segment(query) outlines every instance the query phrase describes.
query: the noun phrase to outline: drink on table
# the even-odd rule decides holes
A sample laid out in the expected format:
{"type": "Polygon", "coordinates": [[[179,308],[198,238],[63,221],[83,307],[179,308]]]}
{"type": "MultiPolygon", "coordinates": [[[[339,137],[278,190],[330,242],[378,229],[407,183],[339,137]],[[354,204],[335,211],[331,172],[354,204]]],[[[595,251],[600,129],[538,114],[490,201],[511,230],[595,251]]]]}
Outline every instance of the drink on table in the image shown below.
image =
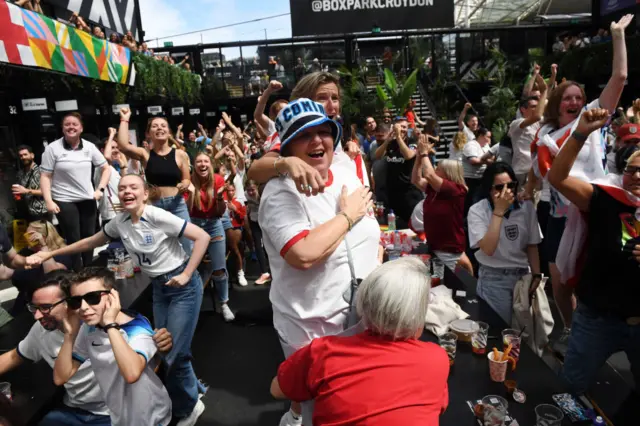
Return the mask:
{"type": "Polygon", "coordinates": [[[511,349],[510,355],[517,361],[519,358],[521,343],[520,331],[513,329],[506,329],[502,331],[503,343],[505,351],[510,344],[512,347],[512,351],[511,349]]]}
{"type": "Polygon", "coordinates": [[[482,398],[481,402],[483,407],[483,426],[503,426],[505,423],[508,407],[508,402],[502,397],[495,395],[489,395],[482,398]]]}
{"type": "Polygon", "coordinates": [[[535,407],[536,421],[536,426],[561,426],[564,416],[563,412],[557,407],[553,405],[547,404],[541,404],[535,407]]]}
{"type": "Polygon", "coordinates": [[[432,288],[441,284],[444,278],[444,263],[439,259],[433,256],[431,260],[432,264],[432,271],[431,282],[432,288]]]}
{"type": "Polygon", "coordinates": [[[447,353],[449,360],[450,366],[454,365],[456,353],[457,347],[457,340],[458,338],[456,334],[452,333],[446,333],[439,336],[439,344],[447,353]]]}
{"type": "Polygon", "coordinates": [[[489,326],[487,323],[479,321],[475,323],[478,325],[478,330],[473,334],[471,338],[472,348],[473,353],[480,355],[484,355],[486,352],[487,343],[489,326]]]}
{"type": "Polygon", "coordinates": [[[390,231],[395,231],[396,229],[396,216],[393,211],[394,210],[390,210],[388,216],[387,215],[388,229],[390,231]]]}

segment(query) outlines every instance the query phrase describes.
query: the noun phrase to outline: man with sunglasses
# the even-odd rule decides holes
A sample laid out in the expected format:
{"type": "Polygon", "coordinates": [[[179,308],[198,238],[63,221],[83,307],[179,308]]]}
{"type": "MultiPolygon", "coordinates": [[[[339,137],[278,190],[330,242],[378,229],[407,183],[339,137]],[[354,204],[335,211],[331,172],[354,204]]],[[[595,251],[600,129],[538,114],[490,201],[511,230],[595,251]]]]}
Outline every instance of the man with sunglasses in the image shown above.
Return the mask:
{"type": "MultiPolygon", "coordinates": [[[[44,279],[36,283],[30,290],[28,308],[36,320],[28,335],[19,343],[18,347],[0,356],[0,377],[5,373],[27,363],[43,360],[52,367],[58,355],[64,339],[64,324],[67,314],[66,296],[61,288],[61,282],[71,274],[66,271],[55,271],[46,275],[44,279]]],[[[104,399],[94,375],[90,362],[86,362],[81,365],[76,373],[65,385],[65,393],[62,406],[51,411],[40,421],[39,426],[53,426],[110,425],[111,421],[104,399]]],[[[156,330],[154,338],[159,351],[166,352],[172,348],[172,338],[166,329],[156,330]]]]}
{"type": "Polygon", "coordinates": [[[171,421],[171,400],[166,388],[152,368],[152,360],[158,350],[152,336],[154,332],[148,320],[140,314],[130,311],[122,311],[113,273],[103,268],[89,267],[68,278],[65,287],[68,308],[64,324],[64,341],[54,365],[54,381],[58,386],[69,382],[86,361],[90,360],[95,377],[110,413],[111,424],[115,426],[167,426],[171,421]]]}

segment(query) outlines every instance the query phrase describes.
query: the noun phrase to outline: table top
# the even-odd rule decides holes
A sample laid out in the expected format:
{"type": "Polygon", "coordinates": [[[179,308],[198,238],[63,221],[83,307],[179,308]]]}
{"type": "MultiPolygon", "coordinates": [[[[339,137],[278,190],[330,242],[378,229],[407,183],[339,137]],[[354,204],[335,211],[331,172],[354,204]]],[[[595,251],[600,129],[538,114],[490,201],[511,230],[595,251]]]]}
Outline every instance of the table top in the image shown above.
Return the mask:
{"type": "MultiPolygon", "coordinates": [[[[504,384],[492,382],[489,375],[489,367],[486,354],[481,356],[473,354],[469,343],[458,342],[455,364],[451,368],[449,379],[449,407],[440,420],[441,426],[473,425],[473,414],[467,404],[467,400],[475,401],[487,395],[497,395],[505,397],[509,403],[509,412],[521,426],[532,425],[536,423],[535,407],[540,404],[554,404],[551,395],[568,392],[560,378],[524,343],[521,348],[520,358],[515,371],[507,373],[507,379],[516,380],[519,388],[526,394],[526,401],[521,405],[508,396],[504,384]]],[[[500,317],[482,300],[476,297],[475,288],[475,279],[463,270],[454,274],[446,269],[444,284],[453,290],[455,301],[470,315],[470,319],[487,322],[490,327],[489,331],[488,350],[495,346],[502,351],[501,331],[508,327],[500,317]],[[465,291],[467,296],[461,297],[455,296],[457,290],[465,291]]],[[[437,342],[437,337],[426,330],[421,339],[425,341],[437,342]]],[[[562,425],[571,425],[566,417],[562,425]]]]}
{"type": "MultiPolygon", "coordinates": [[[[11,407],[11,416],[14,421],[14,426],[28,425],[40,419],[62,396],[64,391],[62,387],[57,387],[53,382],[52,370],[44,361],[34,363],[25,362],[22,366],[1,376],[0,381],[8,381],[12,384],[13,400],[11,407]]],[[[28,333],[34,322],[33,316],[29,313],[25,313],[16,317],[0,329],[0,349],[2,353],[15,348],[18,344],[28,333]]],[[[129,308],[135,305],[137,300],[150,283],[149,278],[142,273],[138,273],[131,279],[116,281],[116,288],[120,293],[122,307],[129,308]]],[[[0,417],[4,414],[0,405],[0,417]]]]}

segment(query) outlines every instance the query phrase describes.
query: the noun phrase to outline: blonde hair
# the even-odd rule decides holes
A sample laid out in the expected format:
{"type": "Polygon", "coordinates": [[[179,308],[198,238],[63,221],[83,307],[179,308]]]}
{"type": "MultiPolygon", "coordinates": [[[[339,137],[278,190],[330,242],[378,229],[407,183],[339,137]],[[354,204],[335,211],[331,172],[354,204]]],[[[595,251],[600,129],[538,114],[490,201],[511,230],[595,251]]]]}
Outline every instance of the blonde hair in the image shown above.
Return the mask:
{"type": "Polygon", "coordinates": [[[634,160],[639,157],[640,157],[640,150],[636,150],[636,151],[631,154],[631,155],[627,160],[626,165],[628,165],[634,160]]]}
{"type": "Polygon", "coordinates": [[[438,170],[442,170],[447,179],[453,182],[466,187],[462,163],[460,161],[448,159],[444,159],[439,162],[437,168],[438,170]]]}
{"type": "Polygon", "coordinates": [[[200,156],[203,156],[210,159],[211,163],[208,174],[203,183],[201,178],[196,171],[195,166],[191,177],[191,181],[195,187],[195,191],[189,198],[189,205],[190,209],[195,206],[196,210],[201,211],[209,210],[214,205],[214,185],[215,183],[213,173],[213,162],[210,156],[205,152],[201,152],[195,156],[194,164],[200,156]],[[201,202],[200,192],[203,187],[206,189],[206,206],[204,209],[201,202]]]}
{"type": "Polygon", "coordinates": [[[332,74],[327,72],[314,72],[305,76],[299,81],[291,92],[290,101],[300,98],[308,98],[314,100],[318,88],[324,85],[332,83],[337,86],[341,98],[341,94],[339,78],[332,74]]]}
{"type": "Polygon", "coordinates": [[[47,221],[41,220],[43,221],[36,221],[32,222],[28,225],[27,232],[32,232],[40,234],[44,238],[45,244],[50,251],[53,251],[61,248],[66,247],[66,243],[59,234],[53,224],[47,221]]]}
{"type": "Polygon", "coordinates": [[[467,142],[468,142],[466,134],[463,132],[456,132],[453,139],[452,143],[454,148],[458,151],[461,151],[464,147],[467,142]]]}

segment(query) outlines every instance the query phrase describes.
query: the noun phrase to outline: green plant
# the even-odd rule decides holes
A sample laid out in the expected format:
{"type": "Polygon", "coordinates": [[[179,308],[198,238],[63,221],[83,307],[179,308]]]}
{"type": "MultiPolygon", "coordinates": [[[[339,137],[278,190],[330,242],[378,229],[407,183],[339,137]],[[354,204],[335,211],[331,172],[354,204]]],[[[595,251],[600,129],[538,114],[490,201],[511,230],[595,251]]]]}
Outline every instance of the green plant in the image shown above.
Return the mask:
{"type": "Polygon", "coordinates": [[[500,141],[508,131],[508,124],[505,119],[515,117],[517,106],[517,97],[515,94],[516,86],[512,84],[510,80],[511,74],[509,63],[504,53],[497,49],[491,49],[492,58],[496,64],[496,70],[491,88],[486,96],[482,97],[482,103],[486,112],[484,119],[486,125],[490,127],[494,140],[500,141]]]}
{"type": "Polygon", "coordinates": [[[388,68],[384,70],[385,81],[384,79],[384,88],[380,85],[376,85],[376,92],[381,103],[386,107],[390,109],[395,109],[398,113],[402,114],[405,110],[417,86],[417,77],[418,69],[414,69],[408,77],[402,83],[398,83],[392,71],[388,68]]]}
{"type": "Polygon", "coordinates": [[[135,85],[134,94],[136,99],[144,101],[157,100],[158,97],[166,97],[175,103],[181,103],[186,105],[200,102],[200,79],[195,75],[188,71],[181,68],[138,53],[133,53],[132,55],[137,74],[135,85]]]}
{"type": "Polygon", "coordinates": [[[342,96],[341,101],[341,110],[347,122],[351,123],[361,121],[368,116],[375,116],[382,111],[383,105],[376,96],[368,92],[366,85],[366,71],[361,68],[355,68],[350,70],[343,65],[338,71],[341,77],[342,96]]]}

